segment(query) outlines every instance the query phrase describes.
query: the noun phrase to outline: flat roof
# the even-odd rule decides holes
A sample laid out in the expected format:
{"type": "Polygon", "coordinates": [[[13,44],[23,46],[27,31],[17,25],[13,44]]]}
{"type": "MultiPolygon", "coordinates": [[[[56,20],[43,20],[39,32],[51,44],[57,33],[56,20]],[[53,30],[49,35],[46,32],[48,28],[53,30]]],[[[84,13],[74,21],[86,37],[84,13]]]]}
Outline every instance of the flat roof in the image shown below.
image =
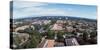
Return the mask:
{"type": "Polygon", "coordinates": [[[79,45],[76,39],[74,38],[68,38],[70,39],[65,39],[66,45],[67,46],[74,46],[79,45]]]}

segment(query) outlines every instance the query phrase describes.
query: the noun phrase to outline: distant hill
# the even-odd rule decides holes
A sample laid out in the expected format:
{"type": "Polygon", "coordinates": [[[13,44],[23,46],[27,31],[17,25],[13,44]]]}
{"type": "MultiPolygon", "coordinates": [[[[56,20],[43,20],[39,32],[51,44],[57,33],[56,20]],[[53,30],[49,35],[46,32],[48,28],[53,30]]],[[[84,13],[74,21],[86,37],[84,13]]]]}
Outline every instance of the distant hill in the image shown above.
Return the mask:
{"type": "Polygon", "coordinates": [[[30,17],[17,19],[14,19],[14,21],[19,21],[28,20],[32,20],[36,19],[41,20],[82,20],[94,22],[98,22],[96,21],[98,20],[94,19],[82,18],[78,17],[66,16],[41,16],[37,17],[30,17]]]}

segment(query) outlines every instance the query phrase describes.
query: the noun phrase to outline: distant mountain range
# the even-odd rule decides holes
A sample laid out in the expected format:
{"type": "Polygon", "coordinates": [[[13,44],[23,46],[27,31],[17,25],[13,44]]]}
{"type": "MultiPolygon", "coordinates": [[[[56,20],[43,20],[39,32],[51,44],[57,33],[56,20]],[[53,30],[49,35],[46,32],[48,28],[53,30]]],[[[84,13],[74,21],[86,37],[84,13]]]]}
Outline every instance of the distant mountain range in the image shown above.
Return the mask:
{"type": "Polygon", "coordinates": [[[14,21],[15,21],[28,20],[38,19],[39,20],[83,20],[88,21],[97,22],[97,20],[95,19],[91,19],[78,17],[66,16],[41,16],[39,17],[30,17],[17,19],[14,19],[14,21]]]}

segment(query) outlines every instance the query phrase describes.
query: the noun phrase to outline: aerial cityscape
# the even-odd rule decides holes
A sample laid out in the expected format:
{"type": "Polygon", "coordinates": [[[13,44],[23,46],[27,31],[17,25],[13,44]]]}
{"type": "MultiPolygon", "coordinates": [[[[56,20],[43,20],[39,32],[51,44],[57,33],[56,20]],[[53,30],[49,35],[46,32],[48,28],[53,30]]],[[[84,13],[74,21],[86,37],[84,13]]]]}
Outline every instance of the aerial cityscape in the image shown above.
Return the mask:
{"type": "Polygon", "coordinates": [[[92,45],[97,44],[97,14],[96,9],[97,9],[95,5],[80,5],[68,4],[52,3],[33,2],[19,1],[13,1],[15,2],[11,2],[11,4],[14,4],[10,6],[11,15],[10,20],[10,48],[15,49],[19,49],[36,48],[47,48],[56,47],[73,46],[88,45],[92,45]]]}

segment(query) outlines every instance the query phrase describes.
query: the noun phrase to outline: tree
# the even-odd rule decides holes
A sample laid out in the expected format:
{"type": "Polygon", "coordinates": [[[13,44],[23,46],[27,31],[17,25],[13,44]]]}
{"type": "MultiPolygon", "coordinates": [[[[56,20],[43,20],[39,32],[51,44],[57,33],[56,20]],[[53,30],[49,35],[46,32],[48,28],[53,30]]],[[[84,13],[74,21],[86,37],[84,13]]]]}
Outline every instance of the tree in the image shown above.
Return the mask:
{"type": "Polygon", "coordinates": [[[28,48],[36,48],[39,44],[41,40],[42,37],[38,32],[34,31],[32,35],[31,33],[31,36],[29,40],[29,43],[28,43],[23,47],[28,48]]]}
{"type": "Polygon", "coordinates": [[[52,20],[50,25],[54,25],[52,24],[56,23],[56,20],[52,20]]]}
{"type": "Polygon", "coordinates": [[[89,33],[85,32],[83,34],[83,40],[87,41],[88,39],[88,34],[89,33]]]}
{"type": "Polygon", "coordinates": [[[24,32],[30,34],[28,35],[32,35],[34,30],[31,28],[26,28],[24,31],[24,32]]]}
{"type": "Polygon", "coordinates": [[[32,36],[28,43],[23,47],[26,48],[36,48],[37,47],[39,43],[39,38],[38,40],[36,36],[32,36]]]}
{"type": "Polygon", "coordinates": [[[54,32],[49,30],[47,33],[47,38],[50,39],[54,39],[55,32],[54,34],[54,32]]]}
{"type": "Polygon", "coordinates": [[[95,32],[91,32],[90,34],[90,38],[92,38],[88,41],[92,44],[97,44],[97,32],[93,31],[95,32]]]}
{"type": "Polygon", "coordinates": [[[93,38],[97,36],[97,32],[95,31],[90,33],[90,37],[93,38]]]}
{"type": "Polygon", "coordinates": [[[50,24],[46,24],[48,25],[43,25],[44,30],[47,30],[49,28],[50,24]]]}
{"type": "Polygon", "coordinates": [[[64,32],[59,31],[57,34],[58,39],[62,39],[64,34],[64,32]]]}
{"type": "Polygon", "coordinates": [[[30,28],[25,29],[24,31],[30,35],[29,42],[23,47],[26,48],[36,48],[40,42],[42,37],[38,31],[37,30],[33,30],[33,29],[29,27],[30,28]]]}

